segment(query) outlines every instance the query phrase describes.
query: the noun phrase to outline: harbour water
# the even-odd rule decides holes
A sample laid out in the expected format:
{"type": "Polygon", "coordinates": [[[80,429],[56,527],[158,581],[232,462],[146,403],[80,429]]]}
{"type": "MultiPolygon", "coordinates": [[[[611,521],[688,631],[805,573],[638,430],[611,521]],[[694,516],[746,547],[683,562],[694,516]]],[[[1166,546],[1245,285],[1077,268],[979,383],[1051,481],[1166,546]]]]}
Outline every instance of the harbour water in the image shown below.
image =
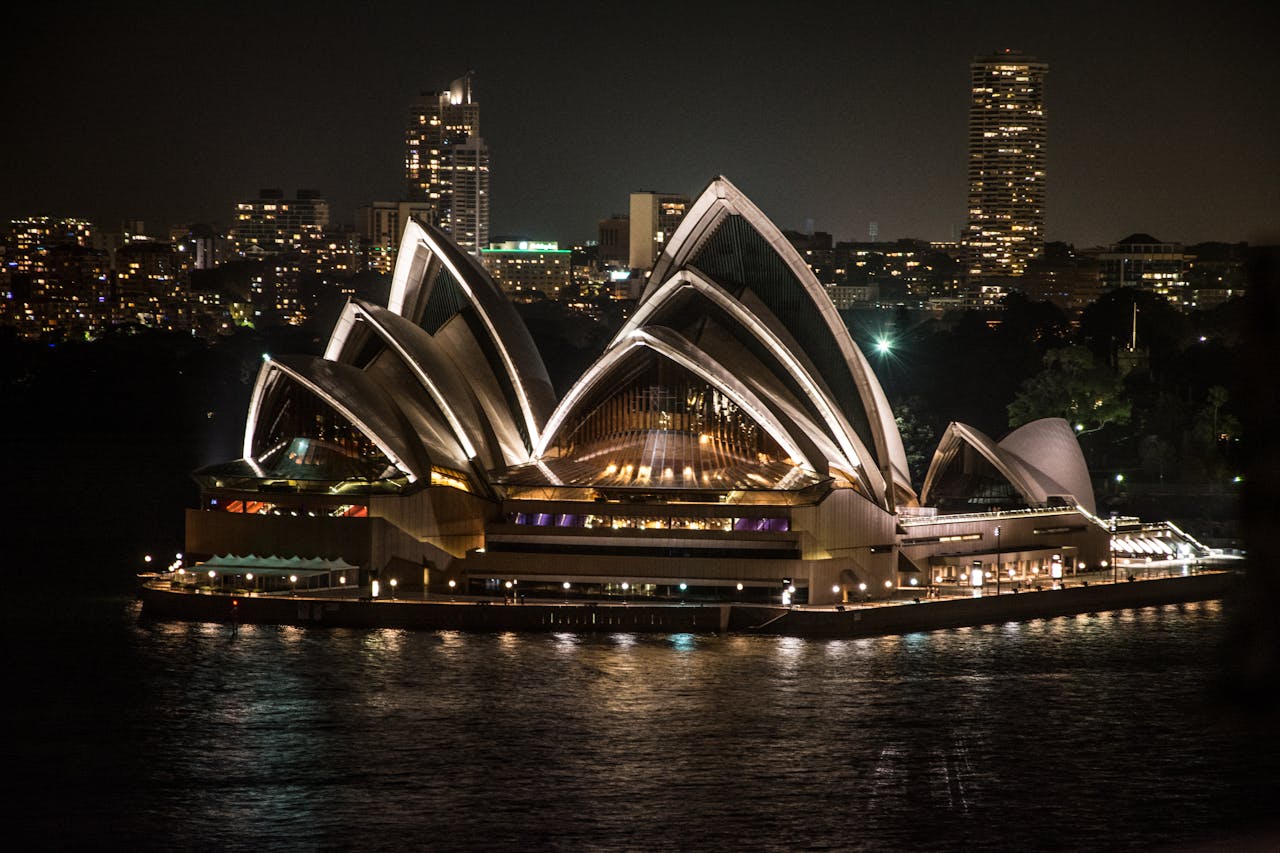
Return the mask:
{"type": "Polygon", "coordinates": [[[19,791],[9,802],[23,844],[40,848],[446,850],[1002,850],[1199,849],[1207,843],[1274,850],[1280,827],[1272,817],[1280,782],[1280,741],[1273,727],[1226,701],[1220,686],[1229,620],[1228,605],[1213,601],[871,639],[826,641],[711,635],[478,634],[220,625],[142,620],[132,597],[107,593],[14,606],[6,614],[11,682],[6,764],[19,791]]]}

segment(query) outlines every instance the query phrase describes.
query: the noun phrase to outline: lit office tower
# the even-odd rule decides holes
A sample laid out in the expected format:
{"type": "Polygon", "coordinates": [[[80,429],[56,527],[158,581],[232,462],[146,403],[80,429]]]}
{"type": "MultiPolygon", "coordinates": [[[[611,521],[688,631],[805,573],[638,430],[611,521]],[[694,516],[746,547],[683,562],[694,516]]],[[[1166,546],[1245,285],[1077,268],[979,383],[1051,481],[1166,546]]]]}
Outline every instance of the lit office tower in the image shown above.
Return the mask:
{"type": "Polygon", "coordinates": [[[630,268],[647,271],[651,269],[688,209],[691,200],[685,195],[646,191],[630,193],[629,242],[630,268]]]}
{"type": "Polygon", "coordinates": [[[451,236],[466,251],[476,253],[488,243],[489,195],[489,154],[479,130],[479,105],[473,94],[473,74],[469,72],[453,82],[447,91],[424,93],[410,104],[405,140],[406,197],[408,201],[429,204],[431,221],[451,236]]]}
{"type": "Polygon", "coordinates": [[[1006,50],[993,55],[976,57],[971,66],[972,92],[970,111],[968,224],[965,239],[970,276],[979,277],[1022,276],[1028,262],[1042,251],[1044,239],[1046,124],[1044,89],[1048,65],[1015,51],[1006,50]]]}

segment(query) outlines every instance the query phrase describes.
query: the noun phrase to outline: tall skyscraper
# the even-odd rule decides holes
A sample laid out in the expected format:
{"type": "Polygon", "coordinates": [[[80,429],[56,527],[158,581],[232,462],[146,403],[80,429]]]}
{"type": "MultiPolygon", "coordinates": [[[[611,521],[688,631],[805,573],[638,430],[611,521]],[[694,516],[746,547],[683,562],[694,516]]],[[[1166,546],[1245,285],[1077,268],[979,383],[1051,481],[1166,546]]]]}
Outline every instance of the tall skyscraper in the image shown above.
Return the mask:
{"type": "Polygon", "coordinates": [[[430,220],[452,236],[459,246],[475,254],[489,242],[489,153],[480,134],[479,105],[473,95],[473,74],[469,72],[453,82],[447,91],[424,93],[411,103],[407,120],[405,166],[407,201],[430,205],[430,220]]]}
{"type": "Polygon", "coordinates": [[[1022,275],[1029,261],[1043,251],[1044,235],[1046,124],[1044,93],[1048,65],[1011,49],[976,58],[971,65],[972,92],[970,108],[968,224],[964,240],[970,277],[980,279],[1022,275]]]}

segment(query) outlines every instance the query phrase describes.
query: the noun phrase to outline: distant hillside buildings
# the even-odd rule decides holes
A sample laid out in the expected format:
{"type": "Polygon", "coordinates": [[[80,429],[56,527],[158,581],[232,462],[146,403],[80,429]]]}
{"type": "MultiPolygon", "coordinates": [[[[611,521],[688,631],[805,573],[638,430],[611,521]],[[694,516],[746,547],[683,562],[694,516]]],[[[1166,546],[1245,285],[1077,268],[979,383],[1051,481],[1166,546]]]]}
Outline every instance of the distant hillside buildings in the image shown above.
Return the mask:
{"type": "MultiPolygon", "coordinates": [[[[172,229],[167,236],[150,235],[139,221],[107,233],[81,218],[34,216],[12,221],[0,249],[0,323],[25,338],[54,340],[96,334],[127,323],[214,336],[245,324],[306,323],[380,281],[393,269],[406,226],[414,219],[433,224],[479,261],[514,302],[555,301],[596,317],[607,300],[635,301],[692,203],[687,194],[649,190],[630,192],[626,210],[598,220],[597,240],[565,249],[545,236],[490,239],[489,153],[480,131],[480,108],[470,71],[440,91],[424,92],[409,104],[404,129],[404,191],[401,200],[370,202],[359,209],[354,226],[336,225],[326,195],[314,189],[266,189],[234,203],[229,231],[202,224],[172,229]]],[[[1044,89],[1048,65],[1014,50],[976,58],[971,65],[968,223],[961,241],[877,240],[874,222],[870,242],[836,242],[828,232],[784,232],[839,310],[999,310],[1006,294],[1017,289],[1033,300],[1052,302],[1071,316],[1115,288],[1134,287],[1159,295],[1184,311],[1210,309],[1242,294],[1250,251],[1245,244],[1207,243],[1188,247],[1138,232],[1107,246],[1078,250],[1063,243],[1044,244],[1046,123],[1044,89]]]]}

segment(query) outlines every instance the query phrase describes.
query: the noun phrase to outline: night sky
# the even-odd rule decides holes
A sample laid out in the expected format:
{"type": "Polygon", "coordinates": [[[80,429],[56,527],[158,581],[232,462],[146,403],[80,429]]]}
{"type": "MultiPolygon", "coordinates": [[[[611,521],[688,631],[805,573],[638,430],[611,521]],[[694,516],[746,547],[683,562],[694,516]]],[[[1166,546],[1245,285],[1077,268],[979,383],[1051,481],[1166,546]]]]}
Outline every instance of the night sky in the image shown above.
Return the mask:
{"type": "Polygon", "coordinates": [[[1090,247],[1142,230],[1165,240],[1280,242],[1280,63],[1276,51],[1276,15],[1268,3],[933,3],[907,2],[676,4],[663,2],[499,5],[419,1],[414,3],[29,4],[34,11],[8,14],[1,58],[8,116],[0,145],[0,219],[39,213],[87,218],[112,231],[126,218],[143,218],[154,233],[180,222],[229,223],[233,204],[263,187],[314,188],[329,196],[336,221],[351,221],[358,204],[402,195],[402,122],[408,99],[473,69],[493,166],[491,233],[568,241],[594,238],[597,219],[626,209],[628,192],[643,189],[696,193],[717,173],[730,177],[783,228],[816,227],[843,239],[867,239],[869,222],[878,221],[880,238],[954,239],[964,226],[968,64],[975,54],[1013,46],[1050,63],[1047,237],[1090,247]]]}

